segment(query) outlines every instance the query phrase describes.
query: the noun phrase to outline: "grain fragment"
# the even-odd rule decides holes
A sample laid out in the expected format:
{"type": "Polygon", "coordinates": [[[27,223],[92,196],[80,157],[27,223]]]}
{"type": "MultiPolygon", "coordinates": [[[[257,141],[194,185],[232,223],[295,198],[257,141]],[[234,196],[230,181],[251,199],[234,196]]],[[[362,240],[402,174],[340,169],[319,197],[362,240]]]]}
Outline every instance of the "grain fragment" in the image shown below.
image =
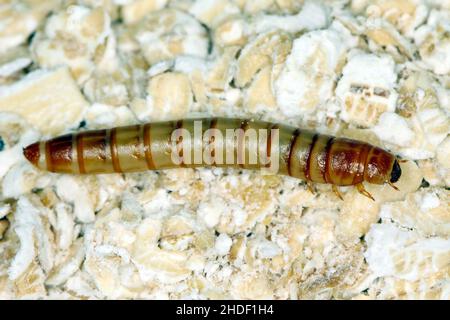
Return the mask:
{"type": "Polygon", "coordinates": [[[87,103],[75,83],[69,71],[65,68],[59,68],[52,70],[39,70],[32,73],[20,81],[12,85],[0,88],[0,111],[6,111],[16,113],[23,117],[45,135],[56,135],[62,133],[71,127],[75,127],[81,119],[83,113],[87,107],[87,103]]]}

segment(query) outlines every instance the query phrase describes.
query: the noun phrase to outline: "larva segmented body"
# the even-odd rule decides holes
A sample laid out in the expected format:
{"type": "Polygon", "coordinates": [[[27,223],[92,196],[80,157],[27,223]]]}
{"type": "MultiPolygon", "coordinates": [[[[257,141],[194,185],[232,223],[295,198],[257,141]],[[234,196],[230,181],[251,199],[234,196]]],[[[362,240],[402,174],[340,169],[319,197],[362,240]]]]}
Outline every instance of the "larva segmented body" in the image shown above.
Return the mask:
{"type": "Polygon", "coordinates": [[[102,130],[88,131],[75,134],[70,134],[32,144],[24,149],[24,155],[28,160],[39,168],[54,172],[79,174],[97,173],[130,172],[164,169],[177,167],[226,166],[235,166],[247,169],[255,169],[269,166],[268,162],[276,160],[278,173],[295,177],[314,183],[327,183],[337,186],[356,185],[361,192],[369,196],[362,186],[363,181],[376,184],[393,183],[399,179],[401,171],[396,157],[389,152],[363,142],[319,134],[306,130],[302,130],[288,126],[261,121],[221,118],[202,118],[150,123],[139,125],[102,130]],[[266,163],[258,158],[256,162],[250,162],[250,151],[252,144],[246,135],[249,131],[266,132],[256,143],[259,150],[263,149],[266,157],[266,163]],[[217,161],[219,154],[226,158],[225,150],[232,150],[233,163],[217,161]],[[173,135],[176,129],[182,130],[193,138],[189,146],[182,139],[181,133],[173,135]],[[213,142],[217,137],[211,129],[214,129],[224,138],[222,148],[217,147],[213,142]],[[177,142],[177,151],[181,161],[174,162],[172,149],[177,142]],[[244,135],[228,135],[227,129],[240,130],[244,135]],[[201,156],[206,152],[206,148],[210,148],[210,153],[213,158],[209,160],[201,156]],[[277,133],[278,143],[274,143],[274,133],[277,133]],[[195,154],[195,150],[201,150],[200,157],[195,154]],[[201,125],[200,133],[196,127],[196,123],[201,125]]]}

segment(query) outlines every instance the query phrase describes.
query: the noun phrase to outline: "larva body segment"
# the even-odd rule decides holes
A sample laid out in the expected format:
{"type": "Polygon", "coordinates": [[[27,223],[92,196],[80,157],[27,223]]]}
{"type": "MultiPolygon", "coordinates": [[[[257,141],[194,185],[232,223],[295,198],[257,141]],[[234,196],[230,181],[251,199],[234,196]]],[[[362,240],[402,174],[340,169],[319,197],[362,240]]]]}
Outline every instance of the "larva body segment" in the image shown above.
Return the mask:
{"type": "Polygon", "coordinates": [[[313,183],[327,183],[338,186],[358,185],[361,189],[364,181],[376,184],[396,182],[400,176],[401,170],[395,156],[386,151],[363,142],[320,134],[283,125],[261,121],[221,118],[202,118],[150,123],[138,125],[70,134],[32,144],[24,149],[24,156],[38,168],[54,172],[80,174],[123,172],[132,172],[180,167],[231,166],[247,169],[255,169],[267,167],[275,163],[267,163],[276,159],[277,173],[296,177],[313,183]],[[253,149],[266,157],[256,157],[256,161],[252,161],[253,149]],[[173,152],[177,152],[178,162],[174,161],[173,152]],[[217,143],[219,137],[223,137],[223,145],[217,143]],[[250,134],[257,132],[256,138],[250,134]]]}

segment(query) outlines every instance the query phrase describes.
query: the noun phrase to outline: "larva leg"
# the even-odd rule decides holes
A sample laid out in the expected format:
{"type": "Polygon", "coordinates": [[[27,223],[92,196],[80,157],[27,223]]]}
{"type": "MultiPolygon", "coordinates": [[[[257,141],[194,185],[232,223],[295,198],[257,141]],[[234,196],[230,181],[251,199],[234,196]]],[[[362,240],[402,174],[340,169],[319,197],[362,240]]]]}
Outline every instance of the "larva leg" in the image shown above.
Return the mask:
{"type": "Polygon", "coordinates": [[[343,200],[343,197],[338,188],[336,185],[332,185],[332,189],[333,191],[336,195],[336,196],[342,200],[343,200]]]}
{"type": "Polygon", "coordinates": [[[392,182],[388,181],[387,183],[394,189],[397,191],[399,191],[399,188],[395,186],[392,182]]]}
{"type": "Polygon", "coordinates": [[[317,193],[316,192],[314,186],[312,182],[308,180],[306,183],[308,190],[313,194],[317,193]]]}
{"type": "Polygon", "coordinates": [[[356,187],[358,191],[358,192],[374,201],[375,201],[375,200],[371,194],[366,190],[365,189],[363,184],[361,183],[357,184],[356,183],[356,187]]]}

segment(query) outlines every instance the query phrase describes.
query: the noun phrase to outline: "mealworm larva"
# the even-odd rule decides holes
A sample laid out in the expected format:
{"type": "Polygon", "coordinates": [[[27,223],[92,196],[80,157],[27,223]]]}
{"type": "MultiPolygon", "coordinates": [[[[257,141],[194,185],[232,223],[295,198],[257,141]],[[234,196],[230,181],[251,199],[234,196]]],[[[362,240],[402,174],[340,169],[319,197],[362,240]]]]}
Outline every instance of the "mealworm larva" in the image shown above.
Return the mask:
{"type": "Polygon", "coordinates": [[[393,154],[364,142],[324,135],[283,125],[261,121],[223,118],[202,118],[150,123],[139,125],[92,131],[64,135],[45,141],[36,142],[24,148],[24,155],[33,164],[41,169],[60,173],[83,174],[117,172],[121,173],[182,167],[223,166],[232,166],[245,169],[272,168],[278,173],[306,180],[309,186],[313,183],[327,183],[332,185],[335,192],[340,196],[336,186],[344,186],[355,185],[362,194],[372,198],[362,185],[363,181],[375,184],[389,183],[393,188],[401,173],[399,162],[393,154]]]}

